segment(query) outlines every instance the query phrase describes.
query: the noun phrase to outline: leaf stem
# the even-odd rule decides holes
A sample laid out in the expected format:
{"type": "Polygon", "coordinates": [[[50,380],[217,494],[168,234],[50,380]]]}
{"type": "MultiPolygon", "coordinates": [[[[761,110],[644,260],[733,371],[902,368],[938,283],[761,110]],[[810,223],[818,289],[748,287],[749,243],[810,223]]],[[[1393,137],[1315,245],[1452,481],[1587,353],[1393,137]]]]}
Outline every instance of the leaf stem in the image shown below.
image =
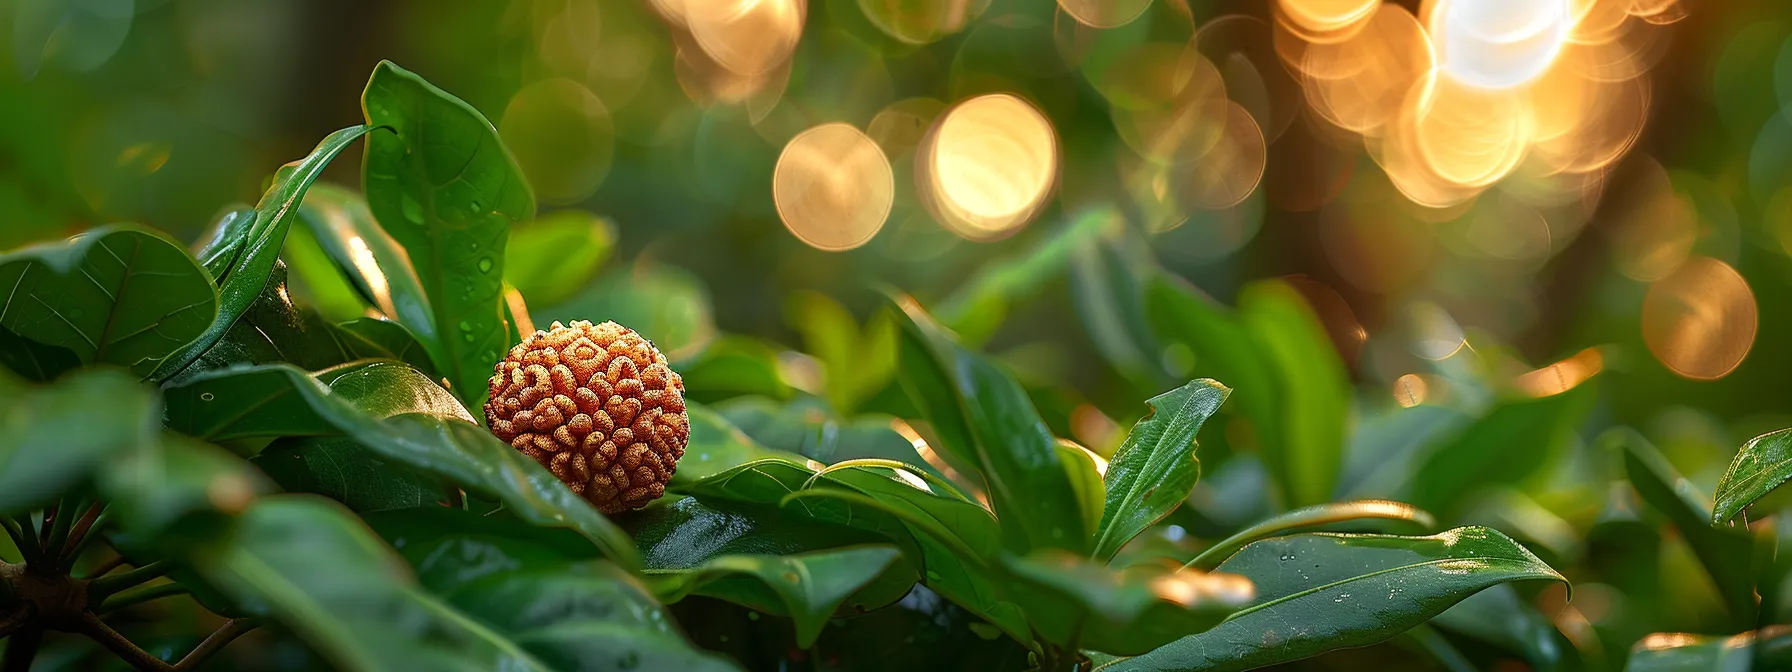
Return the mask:
{"type": "Polygon", "coordinates": [[[6,533],[27,563],[35,562],[39,554],[39,547],[36,543],[36,536],[25,533],[23,527],[15,520],[11,518],[0,518],[0,528],[4,528],[6,533]]]}
{"type": "Polygon", "coordinates": [[[95,613],[104,615],[127,607],[165,597],[190,593],[188,588],[178,583],[170,582],[121,591],[107,597],[94,609],[95,613]]]}
{"type": "Polygon", "coordinates": [[[42,545],[45,562],[52,566],[52,570],[60,566],[63,559],[60,553],[70,534],[81,503],[77,497],[68,497],[61,500],[56,507],[42,545]]]}
{"type": "Polygon", "coordinates": [[[119,574],[95,578],[88,586],[89,599],[103,599],[128,588],[136,586],[165,575],[174,569],[174,565],[167,561],[156,561],[119,574]]]}
{"type": "Polygon", "coordinates": [[[98,535],[98,531],[106,509],[106,502],[95,502],[74,525],[66,542],[61,551],[61,560],[60,568],[64,571],[71,569],[78,558],[98,535]]]}
{"type": "Polygon", "coordinates": [[[33,613],[33,607],[22,605],[11,614],[0,620],[0,639],[5,638],[17,631],[28,623],[33,613]]]}
{"type": "Polygon", "coordinates": [[[92,612],[85,613],[79,623],[79,632],[92,639],[139,670],[155,672],[178,672],[194,669],[233,640],[258,626],[260,621],[251,618],[231,619],[223,624],[177,663],[171,664],[150,654],[113,629],[92,612]]]}
{"type": "Polygon", "coordinates": [[[122,555],[116,555],[93,568],[84,578],[90,580],[96,579],[119,567],[128,564],[128,560],[122,555]]]}

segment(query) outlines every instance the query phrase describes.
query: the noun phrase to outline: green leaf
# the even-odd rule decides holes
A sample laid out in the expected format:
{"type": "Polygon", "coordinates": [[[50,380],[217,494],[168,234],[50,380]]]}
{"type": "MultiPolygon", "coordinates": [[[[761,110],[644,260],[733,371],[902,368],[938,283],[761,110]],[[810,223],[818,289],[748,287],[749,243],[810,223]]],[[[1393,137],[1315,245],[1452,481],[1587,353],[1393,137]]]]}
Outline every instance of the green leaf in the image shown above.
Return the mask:
{"type": "Polygon", "coordinates": [[[705,672],[737,669],[730,661],[690,645],[674,627],[672,619],[637,581],[612,565],[600,562],[587,562],[542,569],[525,569],[496,573],[468,582],[445,596],[451,604],[489,624],[556,670],[684,670],[705,672]]]}
{"type": "Polygon", "coordinates": [[[338,335],[356,359],[393,359],[407,363],[433,380],[438,378],[426,348],[409,329],[398,323],[378,318],[364,317],[338,324],[338,335]]]}
{"type": "Polygon", "coordinates": [[[785,404],[779,404],[761,397],[740,397],[717,404],[713,410],[758,443],[801,455],[825,464],[868,458],[894,460],[930,473],[937,473],[916,451],[913,444],[895,429],[895,419],[888,416],[865,414],[844,422],[829,416],[816,400],[809,398],[785,404]]]}
{"type": "Polygon", "coordinates": [[[340,669],[533,670],[552,669],[511,640],[421,589],[401,559],[349,512],[326,500],[301,496],[279,496],[262,499],[241,516],[233,534],[218,548],[192,558],[192,564],[207,580],[240,602],[265,604],[268,612],[340,669]]]}
{"type": "Polygon", "coordinates": [[[0,365],[27,380],[38,382],[47,382],[66,372],[81,366],[81,361],[72,350],[35,341],[21,336],[0,325],[0,365]]]}
{"type": "Polygon", "coordinates": [[[1792,626],[1775,625],[1731,636],[1714,636],[1683,633],[1654,633],[1645,637],[1634,646],[1624,669],[1630,672],[1749,672],[1753,670],[1784,669],[1792,664],[1792,626]]]}
{"type": "Polygon", "coordinates": [[[1754,538],[1745,527],[1711,526],[1710,501],[1668,463],[1652,445],[1634,431],[1621,429],[1602,438],[1622,443],[1624,468],[1630,482],[1642,499],[1668,519],[1686,540],[1692,551],[1711,578],[1735,625],[1745,627],[1755,623],[1757,606],[1754,584],[1754,538]]]}
{"type": "Polygon", "coordinates": [[[691,360],[703,352],[714,338],[716,333],[708,291],[697,276],[683,269],[668,265],[643,262],[633,266],[614,269],[565,302],[556,305],[539,303],[531,315],[537,325],[595,318],[612,320],[633,329],[652,342],[676,365],[691,360]]]}
{"type": "Polygon", "coordinates": [[[614,249],[617,235],[615,224],[583,210],[557,210],[512,229],[506,253],[504,278],[532,302],[550,305],[564,301],[585,287],[614,249]]]}
{"type": "Polygon", "coordinates": [[[1316,316],[1297,291],[1282,281],[1266,281],[1249,285],[1240,293],[1238,311],[1229,311],[1184,282],[1164,273],[1146,282],[1147,317],[1166,341],[1186,343],[1196,357],[1195,370],[1226,381],[1237,390],[1237,403],[1258,434],[1265,462],[1287,506],[1306,506],[1330,501],[1339,478],[1349,407],[1349,387],[1343,365],[1316,316]]]}
{"type": "Polygon", "coordinates": [[[351,347],[346,336],[307,307],[296,306],[291,300],[284,263],[276,260],[261,294],[215,344],[169,381],[177,382],[207,371],[247,364],[286,363],[306,369],[321,369],[358,359],[360,354],[351,347]]]}
{"type": "Polygon", "coordinates": [[[0,308],[0,326],[29,340],[72,351],[81,363],[117,365],[144,379],[175,357],[175,353],[206,333],[218,312],[219,296],[203,269],[180,247],[157,232],[131,227],[102,227],[63,241],[33,246],[0,255],[0,294],[6,297],[0,308]]]}
{"type": "Polygon", "coordinates": [[[1556,395],[1506,402],[1435,447],[1419,460],[1409,483],[1407,500],[1448,520],[1457,517],[1476,494],[1491,486],[1516,484],[1540,472],[1552,457],[1564,454],[1577,426],[1590,410],[1596,397],[1596,385],[1590,382],[1556,395]]]}
{"type": "MultiPolygon", "coordinates": [[[[789,510],[720,500],[705,502],[697,498],[668,496],[630,516],[621,523],[644,551],[643,567],[651,573],[696,570],[717,557],[743,555],[785,556],[888,541],[881,535],[859,528],[814,520],[789,510]]],[[[900,558],[839,605],[838,616],[852,616],[890,604],[906,595],[916,582],[917,572],[910,563],[900,558]]],[[[781,615],[790,614],[761,600],[760,591],[746,591],[752,602],[743,604],[781,615]]],[[[732,593],[703,588],[697,593],[734,601],[732,593]]]]}
{"type": "Polygon", "coordinates": [[[1717,486],[1712,521],[1713,525],[1721,525],[1734,518],[1751,504],[1792,478],[1792,429],[1783,429],[1753,438],[1741,448],[1717,486]]]}
{"type": "Polygon", "coordinates": [[[199,437],[213,439],[275,436],[345,434],[382,458],[450,480],[478,495],[503,502],[507,510],[532,525],[575,529],[623,566],[639,564],[632,542],[615,525],[540,465],[474,423],[448,394],[414,371],[394,361],[345,365],[319,374],[325,381],[288,365],[267,365],[207,373],[166,390],[169,428],[199,437]]]}
{"type": "Polygon", "coordinates": [[[1288,507],[1311,505],[1331,501],[1340,476],[1350,408],[1350,387],[1344,365],[1317,316],[1299,292],[1284,281],[1266,281],[1246,286],[1239,296],[1239,319],[1273,378],[1279,398],[1277,416],[1258,418],[1254,427],[1271,438],[1271,463],[1281,460],[1288,507]]]}
{"type": "Polygon", "coordinates": [[[1439,627],[1489,642],[1520,654],[1534,669],[1546,672],[1563,668],[1565,649],[1555,625],[1534,606],[1524,601],[1510,585],[1500,585],[1484,590],[1469,597],[1435,617],[1431,623],[1439,627]]]}
{"type": "Polygon", "coordinates": [[[150,450],[158,444],[160,404],[151,390],[121,371],[103,368],[82,369],[46,386],[30,387],[0,379],[0,396],[8,400],[0,406],[0,515],[13,514],[49,503],[65,490],[84,481],[97,468],[124,455],[150,450]]]}
{"type": "Polygon", "coordinates": [[[1271,537],[1343,522],[1372,519],[1407,521],[1425,530],[1435,529],[1436,521],[1429,513],[1404,503],[1382,500],[1359,500],[1312,506],[1284,513],[1259,522],[1213,545],[1189,562],[1187,566],[1199,569],[1211,569],[1218,566],[1247,544],[1271,537]]]}
{"type": "Polygon", "coordinates": [[[1162,347],[1153,336],[1146,317],[1143,286],[1146,280],[1157,272],[1154,252],[1145,236],[1125,226],[1123,216],[1116,210],[1109,208],[1092,212],[1089,216],[1104,224],[1102,238],[1074,249],[1071,277],[1072,300],[1081,324],[1098,352],[1125,379],[1141,390],[1156,390],[1173,383],[1161,362],[1162,347]]]}
{"type": "Polygon", "coordinates": [[[711,409],[691,402],[686,402],[690,428],[690,435],[684,455],[678,462],[670,485],[691,484],[747,463],[765,459],[774,459],[803,461],[802,456],[765,447],[756,442],[711,409]]]}
{"type": "Polygon", "coordinates": [[[673,602],[693,592],[712,595],[761,610],[789,614],[796,624],[796,645],[806,648],[812,645],[827,621],[847,598],[878,577],[900,557],[900,550],[890,545],[870,545],[786,555],[723,555],[710,558],[697,568],[672,570],[648,570],[645,577],[664,601],[673,602]]]}
{"type": "Polygon", "coordinates": [[[791,461],[773,458],[748,463],[681,487],[680,491],[710,502],[722,500],[756,504],[782,504],[784,509],[814,520],[842,524],[877,532],[901,546],[921,572],[928,587],[987,620],[1022,643],[1031,642],[1030,630],[1020,608],[997,593],[999,578],[990,566],[1000,548],[1000,533],[995,518],[984,508],[958,497],[938,495],[923,479],[896,479],[873,468],[852,466],[832,470],[818,478],[812,470],[791,461]],[[809,496],[790,497],[796,491],[808,492],[809,496]]]}
{"type": "Polygon", "coordinates": [[[363,164],[364,192],[375,219],[406,252],[431,308],[438,366],[467,407],[476,409],[483,402],[495,363],[511,348],[502,292],[508,229],[535,216],[535,200],[518,166],[487,119],[468,104],[390,62],[382,61],[373,72],[361,99],[367,123],[393,131],[370,136],[363,164]]]}
{"type": "Polygon", "coordinates": [[[1102,472],[1107,466],[1104,460],[1087,448],[1067,439],[1060,439],[1056,440],[1059,458],[1071,483],[1076,500],[1082,513],[1082,519],[1085,529],[1096,529],[1101,521],[1106,492],[1102,472]]]}
{"type": "MultiPolygon", "coordinates": [[[[348,321],[367,316],[372,305],[367,301],[319,242],[310,225],[295,225],[289,232],[280,256],[291,272],[290,281],[295,302],[302,303],[314,309],[327,320],[334,322],[348,321]]],[[[321,183],[314,185],[307,195],[307,202],[317,197],[317,192],[331,185],[321,183]]],[[[300,222],[308,221],[308,210],[301,205],[300,222]]]]}
{"type": "Polygon", "coordinates": [[[430,302],[405,252],[374,219],[366,201],[358,194],[337,185],[325,183],[316,185],[307,196],[300,211],[301,220],[308,226],[321,247],[366,303],[415,334],[434,359],[439,359],[439,334],[430,302]]]}
{"type": "Polygon", "coordinates": [[[638,581],[609,563],[596,561],[592,546],[569,531],[519,525],[501,514],[482,516],[456,508],[430,506],[370,513],[365,521],[411,563],[422,587],[493,628],[556,669],[715,669],[720,663],[686,644],[665,612],[638,581]]]}
{"type": "Polygon", "coordinates": [[[319,494],[340,502],[357,513],[438,505],[449,499],[441,479],[387,460],[349,437],[331,436],[327,437],[289,437],[276,440],[250,460],[285,491],[319,494]]]}
{"type": "Polygon", "coordinates": [[[1219,566],[1218,571],[1245,575],[1256,587],[1256,601],[1210,631],[1181,639],[1139,657],[1109,660],[1096,667],[1101,670],[1243,670],[1301,659],[1336,649],[1368,645],[1385,640],[1426,621],[1474,592],[1514,580],[1566,580],[1513,540],[1485,527],[1463,527],[1426,537],[1374,535],[1305,534],[1254,542],[1219,566]]]}
{"type": "Polygon", "coordinates": [[[225,336],[263,292],[306,191],[335,156],[370,129],[365,126],[356,126],[337,131],[327,136],[305,157],[281,168],[255,208],[255,221],[248,229],[240,251],[234,253],[234,260],[216,278],[218,289],[218,307],[215,318],[202,334],[156,368],[154,374],[155,380],[167,380],[179,374],[225,336]]]}
{"type": "Polygon", "coordinates": [[[1108,221],[1103,213],[1098,211],[1085,214],[1050,234],[1038,245],[984,265],[973,278],[964,283],[940,304],[937,311],[939,321],[958,333],[962,343],[981,344],[987,341],[1000,326],[1011,305],[1032,296],[1070,265],[1076,250],[1095,243],[1108,221]]]}
{"type": "Polygon", "coordinates": [[[1033,627],[1048,641],[1118,655],[1139,655],[1185,636],[1210,629],[1253,599],[1251,584],[1243,577],[1147,564],[1118,571],[1081,556],[1060,551],[1045,551],[1026,558],[1006,557],[1003,564],[1013,578],[1007,590],[1011,598],[1025,610],[1033,627]]]}
{"type": "Polygon", "coordinates": [[[149,443],[110,459],[99,472],[97,482],[99,493],[113,505],[111,512],[125,529],[139,535],[155,536],[189,515],[211,513],[236,514],[249,505],[254,497],[271,490],[267,479],[239,458],[220,448],[175,433],[168,433],[149,443]]]}
{"type": "Polygon", "coordinates": [[[1009,550],[1023,553],[1036,548],[1061,548],[1083,553],[1090,538],[1065,468],[1060,463],[1054,439],[1023,388],[994,363],[963,348],[911,298],[893,298],[900,313],[902,355],[898,375],[910,397],[954,456],[981,469],[998,518],[1004,521],[1001,534],[1009,550]]]}
{"type": "Polygon", "coordinates": [[[1189,496],[1200,474],[1200,464],[1194,454],[1197,448],[1196,436],[1203,423],[1217,411],[1232,390],[1210,379],[1200,379],[1147,400],[1148,413],[1135,424],[1109,464],[1105,477],[1106,498],[1100,523],[1096,528],[1093,557],[1099,560],[1109,559],[1136,535],[1167,516],[1189,496]]]}
{"type": "Polygon", "coordinates": [[[779,350],[771,344],[752,337],[723,335],[708,346],[700,357],[679,368],[685,383],[686,400],[713,401],[756,395],[781,399],[790,398],[794,390],[780,372],[779,350]]]}
{"type": "Polygon", "coordinates": [[[251,232],[256,220],[256,211],[252,208],[244,206],[239,208],[226,211],[197,242],[193,254],[214,281],[221,279],[241,255],[244,247],[250,239],[251,232]]]}
{"type": "Polygon", "coordinates": [[[802,335],[806,351],[821,361],[826,371],[826,396],[835,413],[849,417],[864,399],[884,388],[893,376],[896,362],[895,327],[887,313],[880,311],[863,330],[843,305],[825,294],[804,291],[794,294],[787,300],[785,310],[787,323],[802,335]]]}

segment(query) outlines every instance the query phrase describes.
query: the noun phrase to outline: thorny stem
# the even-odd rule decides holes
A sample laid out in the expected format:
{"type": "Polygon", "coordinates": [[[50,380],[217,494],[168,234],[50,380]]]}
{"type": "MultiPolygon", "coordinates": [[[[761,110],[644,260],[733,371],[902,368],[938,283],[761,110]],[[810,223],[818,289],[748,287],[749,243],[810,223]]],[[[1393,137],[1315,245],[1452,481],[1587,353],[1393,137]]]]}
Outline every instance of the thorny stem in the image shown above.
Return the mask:
{"type": "Polygon", "coordinates": [[[106,598],[94,609],[95,613],[103,615],[124,608],[168,596],[184,594],[190,592],[188,588],[177,583],[164,583],[119,592],[106,598]]]}
{"type": "Polygon", "coordinates": [[[174,569],[173,565],[166,561],[158,561],[121,573],[97,578],[91,581],[88,587],[89,599],[101,599],[105,597],[165,575],[174,569]]]}

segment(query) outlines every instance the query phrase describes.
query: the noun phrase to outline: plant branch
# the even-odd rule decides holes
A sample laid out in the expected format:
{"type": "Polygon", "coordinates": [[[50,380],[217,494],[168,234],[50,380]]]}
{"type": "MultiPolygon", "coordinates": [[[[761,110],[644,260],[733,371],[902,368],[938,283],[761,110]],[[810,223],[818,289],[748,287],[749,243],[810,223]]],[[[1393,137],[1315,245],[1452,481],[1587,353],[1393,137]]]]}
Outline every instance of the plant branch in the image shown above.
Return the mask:
{"type": "Polygon", "coordinates": [[[96,579],[115,569],[128,564],[128,560],[122,555],[118,555],[103,562],[98,566],[92,569],[84,578],[89,580],[96,579]]]}
{"type": "Polygon", "coordinates": [[[87,611],[82,617],[79,623],[80,633],[92,639],[136,669],[163,672],[175,670],[174,666],[150,654],[134,644],[101,620],[97,615],[87,611]]]}
{"type": "Polygon", "coordinates": [[[61,568],[66,571],[71,568],[78,557],[97,534],[96,527],[106,509],[105,502],[95,502],[74,525],[61,551],[61,568]]]}
{"type": "Polygon", "coordinates": [[[28,623],[33,613],[32,606],[22,605],[11,614],[0,620],[0,638],[5,638],[17,631],[28,623]]]}
{"type": "Polygon", "coordinates": [[[239,618],[228,620],[172,667],[176,670],[189,670],[195,668],[237,638],[258,626],[260,621],[250,618],[239,618]]]}
{"type": "Polygon", "coordinates": [[[9,638],[3,657],[0,657],[0,672],[29,672],[42,639],[43,631],[41,627],[27,626],[9,638]]]}
{"type": "Polygon", "coordinates": [[[178,583],[163,583],[124,591],[108,596],[94,609],[95,613],[103,615],[127,607],[161,598],[190,592],[188,588],[178,583]]]}
{"type": "Polygon", "coordinates": [[[124,590],[165,575],[174,569],[174,565],[167,561],[157,561],[117,574],[92,579],[88,587],[89,599],[102,599],[124,590]]]}

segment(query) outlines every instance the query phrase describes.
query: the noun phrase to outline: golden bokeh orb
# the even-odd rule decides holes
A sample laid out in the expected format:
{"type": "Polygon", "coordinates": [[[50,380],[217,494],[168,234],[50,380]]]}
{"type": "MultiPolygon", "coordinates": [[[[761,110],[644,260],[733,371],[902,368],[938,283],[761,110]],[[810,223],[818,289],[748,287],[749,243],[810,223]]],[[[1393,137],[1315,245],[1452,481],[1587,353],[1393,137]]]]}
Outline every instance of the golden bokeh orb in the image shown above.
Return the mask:
{"type": "Polygon", "coordinates": [[[1730,265],[1709,257],[1696,257],[1688,260],[1670,275],[1652,284],[1645,297],[1641,317],[1642,333],[1648,349],[1663,365],[1680,376],[1697,380],[1714,380],[1726,376],[1738,366],[1752,348],[1759,323],[1756,300],[1746,280],[1730,265]]]}
{"type": "Polygon", "coordinates": [[[917,150],[916,187],[923,203],[938,222],[964,238],[978,241],[999,239],[1013,234],[1032,220],[1045,205],[1057,181],[1059,154],[1056,136],[1049,120],[1036,107],[1015,95],[1000,93],[980,96],[960,102],[939,116],[917,150]]]}
{"type": "Polygon", "coordinates": [[[790,140],[779,156],[773,176],[773,199],[782,222],[798,239],[820,250],[841,251],[859,247],[875,236],[887,220],[894,201],[893,171],[884,153],[871,138],[847,123],[828,123],[806,130],[790,140]]]}

